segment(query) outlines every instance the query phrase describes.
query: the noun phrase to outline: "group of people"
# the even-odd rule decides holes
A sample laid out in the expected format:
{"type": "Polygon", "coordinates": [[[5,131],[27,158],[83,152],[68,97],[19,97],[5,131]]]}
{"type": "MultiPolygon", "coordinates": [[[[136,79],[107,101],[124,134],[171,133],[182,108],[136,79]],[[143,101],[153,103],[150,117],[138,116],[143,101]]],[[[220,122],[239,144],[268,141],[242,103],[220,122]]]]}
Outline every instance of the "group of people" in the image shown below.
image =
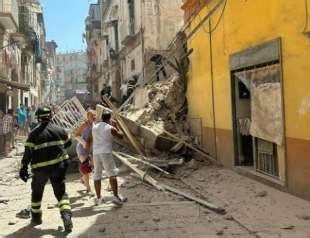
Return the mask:
{"type": "Polygon", "coordinates": [[[37,122],[35,115],[36,108],[35,106],[29,107],[27,107],[21,104],[19,108],[17,108],[16,113],[16,117],[18,134],[22,136],[27,136],[30,131],[36,126],[37,122]]]}
{"type": "Polygon", "coordinates": [[[15,140],[17,136],[27,136],[30,131],[37,125],[37,121],[35,115],[35,107],[27,108],[21,104],[19,108],[15,112],[11,109],[9,109],[5,112],[2,110],[0,110],[0,157],[6,156],[10,153],[15,146],[15,140]]]}
{"type": "Polygon", "coordinates": [[[81,125],[75,133],[75,137],[78,142],[76,149],[78,157],[81,163],[80,166],[80,172],[82,176],[82,181],[86,188],[87,192],[91,193],[90,180],[90,174],[94,172],[93,178],[96,195],[95,204],[98,205],[104,201],[101,195],[101,186],[102,172],[104,168],[107,177],[109,177],[110,186],[114,196],[112,202],[120,206],[126,199],[120,196],[118,192],[117,175],[118,170],[112,155],[112,147],[113,137],[123,138],[122,132],[118,129],[117,124],[113,121],[111,121],[111,116],[110,112],[103,112],[101,119],[96,124],[96,113],[91,110],[87,112],[87,121],[81,125]]]}
{"type": "MultiPolygon", "coordinates": [[[[49,107],[38,108],[35,114],[39,124],[31,131],[25,144],[25,152],[21,162],[21,168],[19,174],[20,178],[25,182],[30,178],[28,167],[30,165],[32,173],[32,178],[31,187],[32,191],[31,200],[31,224],[37,225],[42,223],[42,215],[41,204],[45,185],[50,180],[55,195],[58,201],[58,205],[64,226],[66,232],[70,232],[73,228],[71,207],[69,198],[66,192],[65,177],[69,162],[69,157],[66,149],[72,144],[71,138],[65,130],[51,123],[52,111],[49,107]]],[[[75,133],[75,137],[78,142],[76,149],[80,162],[80,172],[82,175],[83,184],[85,185],[87,192],[91,192],[90,179],[90,175],[93,171],[94,188],[96,193],[95,205],[105,202],[101,193],[101,184],[103,169],[109,178],[110,186],[114,196],[112,202],[120,207],[127,199],[120,196],[118,192],[118,184],[117,179],[118,171],[112,153],[112,149],[113,137],[123,138],[123,133],[118,128],[116,123],[112,121],[110,112],[103,112],[101,118],[96,118],[96,111],[89,110],[87,113],[87,119],[75,133]]]]}

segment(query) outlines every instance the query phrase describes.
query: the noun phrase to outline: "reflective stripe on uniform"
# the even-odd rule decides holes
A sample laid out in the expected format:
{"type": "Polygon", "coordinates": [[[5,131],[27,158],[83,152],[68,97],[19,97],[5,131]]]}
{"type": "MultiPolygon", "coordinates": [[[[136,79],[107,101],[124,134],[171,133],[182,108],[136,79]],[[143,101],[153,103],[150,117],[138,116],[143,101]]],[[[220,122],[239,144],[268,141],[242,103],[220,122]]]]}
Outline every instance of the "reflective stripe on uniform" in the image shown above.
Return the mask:
{"type": "Polygon", "coordinates": [[[33,209],[33,208],[30,210],[34,213],[41,213],[42,212],[41,209],[33,209]]]}
{"type": "Polygon", "coordinates": [[[43,117],[50,116],[52,114],[50,113],[45,113],[47,114],[41,114],[37,116],[39,117],[43,117]]]}
{"type": "Polygon", "coordinates": [[[31,148],[35,146],[35,144],[28,142],[26,142],[25,145],[25,147],[30,147],[31,148]]]}
{"type": "Polygon", "coordinates": [[[40,144],[41,145],[35,145],[34,143],[30,143],[28,142],[24,144],[26,145],[24,146],[29,147],[34,150],[37,150],[45,148],[59,145],[63,145],[70,141],[70,139],[69,137],[66,141],[62,140],[57,141],[53,141],[40,144]]]}
{"type": "Polygon", "coordinates": [[[69,156],[68,155],[64,155],[64,156],[51,160],[44,162],[33,164],[31,166],[32,169],[34,169],[48,166],[56,164],[68,159],[69,159],[69,156]]]}
{"type": "Polygon", "coordinates": [[[58,204],[59,208],[60,207],[64,205],[70,205],[70,201],[68,200],[61,200],[58,204]]]}
{"type": "Polygon", "coordinates": [[[64,205],[60,207],[60,211],[67,210],[71,210],[71,206],[69,205],[64,205]]]}
{"type": "Polygon", "coordinates": [[[37,206],[41,206],[41,202],[32,202],[31,205],[32,207],[37,206]]]}

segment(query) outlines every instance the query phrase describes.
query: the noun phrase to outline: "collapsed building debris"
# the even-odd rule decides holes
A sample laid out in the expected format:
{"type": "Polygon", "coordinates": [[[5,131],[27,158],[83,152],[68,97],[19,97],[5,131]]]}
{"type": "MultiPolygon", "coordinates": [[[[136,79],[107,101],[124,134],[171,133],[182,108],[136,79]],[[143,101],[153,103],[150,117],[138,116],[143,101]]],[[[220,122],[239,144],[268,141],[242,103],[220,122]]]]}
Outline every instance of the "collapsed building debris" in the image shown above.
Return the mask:
{"type": "Polygon", "coordinates": [[[184,192],[180,190],[166,184],[157,181],[145,172],[139,169],[138,166],[132,163],[122,154],[113,151],[113,155],[121,161],[136,173],[141,180],[146,182],[150,184],[160,191],[169,192],[173,193],[195,202],[217,213],[222,214],[226,214],[226,212],[224,208],[220,207],[217,206],[212,203],[184,192]]]}
{"type": "MultiPolygon", "coordinates": [[[[122,112],[118,113],[113,105],[105,98],[105,103],[111,108],[112,106],[115,117],[121,120],[121,124],[126,125],[130,132],[135,138],[133,142],[134,148],[142,156],[142,152],[137,149],[136,141],[149,156],[162,154],[164,152],[172,152],[180,154],[185,151],[184,147],[190,148],[201,156],[214,161],[214,159],[202,150],[192,145],[193,138],[190,135],[190,127],[186,120],[187,112],[187,104],[185,94],[185,81],[177,74],[173,74],[170,78],[164,81],[156,82],[145,86],[145,87],[137,89],[132,104],[126,105],[122,112]]],[[[111,110],[101,105],[97,105],[97,114],[100,115],[103,110],[111,110]]],[[[132,136],[129,136],[129,140],[133,140],[132,136]]]]}
{"type": "MultiPolygon", "coordinates": [[[[138,89],[133,99],[133,103],[124,107],[123,111],[118,114],[130,130],[131,132],[142,146],[144,151],[151,153],[155,153],[156,151],[168,151],[176,145],[176,140],[164,135],[166,131],[176,134],[185,139],[188,139],[189,130],[189,126],[186,120],[187,106],[185,95],[184,81],[176,74],[174,74],[167,80],[154,83],[138,89]]],[[[102,110],[107,110],[104,106],[97,105],[97,113],[100,114],[102,110]]]]}
{"type": "MultiPolygon", "coordinates": [[[[186,121],[186,112],[187,108],[184,90],[184,84],[178,75],[173,75],[169,80],[152,84],[145,87],[145,105],[137,108],[135,104],[129,105],[121,114],[117,112],[116,108],[105,96],[103,99],[109,108],[99,105],[97,107],[97,117],[100,118],[100,114],[105,110],[110,110],[129,141],[131,146],[138,152],[138,156],[131,155],[126,153],[114,151],[113,155],[125,165],[135,172],[140,179],[150,184],[160,191],[169,192],[173,193],[195,202],[221,214],[225,213],[224,209],[209,202],[163,183],[159,182],[148,174],[148,169],[142,170],[139,166],[143,165],[148,168],[152,168],[166,175],[171,174],[153,163],[156,160],[150,160],[145,155],[145,150],[156,149],[162,149],[157,141],[166,140],[171,142],[170,150],[178,151],[178,148],[183,144],[204,156],[208,157],[206,153],[196,148],[186,141],[186,135],[189,131],[186,121]],[[175,135],[176,134],[180,135],[180,138],[175,135]]],[[[85,115],[85,111],[76,98],[73,98],[62,105],[59,111],[53,118],[53,123],[57,124],[64,127],[71,132],[84,120],[85,115]]],[[[170,163],[175,165],[184,164],[182,159],[180,163],[176,162],[170,163]]],[[[169,162],[164,164],[169,167],[169,162]]]]}

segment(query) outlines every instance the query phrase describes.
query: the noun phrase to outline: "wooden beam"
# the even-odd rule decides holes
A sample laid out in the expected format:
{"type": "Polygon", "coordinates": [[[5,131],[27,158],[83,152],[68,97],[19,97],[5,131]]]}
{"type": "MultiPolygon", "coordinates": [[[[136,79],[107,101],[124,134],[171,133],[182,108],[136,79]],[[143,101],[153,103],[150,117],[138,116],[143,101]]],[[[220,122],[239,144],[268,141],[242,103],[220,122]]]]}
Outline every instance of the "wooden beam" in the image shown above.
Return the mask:
{"type": "Polygon", "coordinates": [[[184,192],[170,186],[164,184],[160,185],[167,191],[171,192],[175,194],[180,195],[192,201],[194,201],[199,204],[204,206],[209,209],[220,214],[224,214],[226,213],[225,209],[217,206],[209,202],[202,199],[196,197],[184,192]]]}
{"type": "Polygon", "coordinates": [[[120,160],[123,163],[135,172],[142,181],[146,181],[160,191],[165,191],[173,193],[184,197],[199,204],[204,206],[209,209],[220,214],[224,214],[226,213],[225,209],[222,208],[202,199],[198,198],[179,190],[168,185],[166,185],[157,181],[143,171],[138,168],[136,168],[138,167],[127,160],[127,159],[116,152],[112,152],[114,156],[120,160]]]}
{"type": "Polygon", "coordinates": [[[193,53],[193,52],[194,51],[192,47],[188,52],[187,50],[187,53],[181,56],[180,61],[183,61],[184,60],[193,53]]]}
{"type": "Polygon", "coordinates": [[[116,120],[117,120],[120,126],[131,143],[135,149],[138,153],[139,154],[143,157],[144,157],[144,154],[138,145],[130,131],[118,113],[116,108],[104,95],[103,98],[104,100],[107,104],[112,110],[116,120]]]}
{"type": "Polygon", "coordinates": [[[177,66],[169,60],[167,58],[166,60],[167,64],[171,67],[176,71],[179,73],[180,73],[180,72],[177,66]]]}
{"type": "MultiPolygon", "coordinates": [[[[170,175],[170,173],[151,163],[146,160],[140,159],[131,155],[126,154],[122,152],[118,152],[119,153],[117,154],[119,154],[128,158],[129,159],[134,160],[138,162],[142,163],[159,171],[167,175],[170,175]]],[[[115,153],[118,153],[116,151],[115,153]]]]}
{"type": "Polygon", "coordinates": [[[177,141],[181,142],[186,146],[200,154],[202,156],[209,159],[210,160],[216,163],[218,163],[218,161],[214,158],[211,156],[206,152],[200,149],[195,148],[194,146],[188,143],[184,140],[180,138],[179,138],[175,135],[165,130],[164,129],[164,133],[165,133],[169,136],[171,137],[177,141]]]}
{"type": "Polygon", "coordinates": [[[146,181],[147,182],[153,186],[160,191],[164,190],[163,189],[160,183],[159,183],[154,179],[150,176],[146,174],[147,173],[143,171],[138,168],[137,167],[137,166],[129,162],[126,158],[115,152],[112,152],[114,156],[120,160],[123,163],[131,169],[136,173],[137,173],[142,181],[146,181]]]}

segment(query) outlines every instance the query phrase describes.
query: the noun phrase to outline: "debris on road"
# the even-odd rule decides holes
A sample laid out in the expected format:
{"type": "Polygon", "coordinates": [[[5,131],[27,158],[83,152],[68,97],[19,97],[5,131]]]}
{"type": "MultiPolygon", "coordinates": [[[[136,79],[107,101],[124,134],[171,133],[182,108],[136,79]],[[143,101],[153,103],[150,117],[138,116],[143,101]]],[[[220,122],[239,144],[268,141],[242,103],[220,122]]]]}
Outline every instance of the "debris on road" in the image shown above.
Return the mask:
{"type": "Polygon", "coordinates": [[[4,199],[0,199],[0,205],[1,203],[7,205],[9,201],[10,200],[4,199]]]}
{"type": "Polygon", "coordinates": [[[292,230],[296,227],[293,225],[288,225],[290,226],[285,226],[281,228],[287,230],[292,230]]]}
{"type": "Polygon", "coordinates": [[[100,228],[99,231],[101,233],[105,233],[106,232],[106,228],[104,227],[102,228],[100,228]]]}
{"type": "Polygon", "coordinates": [[[16,225],[17,221],[9,221],[8,224],[9,226],[16,225]]]}
{"type": "Polygon", "coordinates": [[[262,191],[257,193],[256,193],[255,197],[262,197],[260,198],[265,197],[268,195],[267,191],[262,191]]]}
{"type": "Polygon", "coordinates": [[[157,190],[162,191],[166,191],[185,197],[185,198],[196,202],[201,205],[202,205],[211,210],[220,214],[224,214],[226,213],[225,209],[217,206],[209,202],[199,198],[193,196],[189,194],[177,189],[165,184],[158,182],[145,172],[141,170],[135,165],[128,161],[127,159],[116,152],[113,152],[113,155],[130,168],[136,173],[138,174],[140,179],[149,183],[154,186],[157,190]]]}
{"type": "Polygon", "coordinates": [[[310,220],[310,215],[306,215],[305,214],[301,215],[297,215],[296,217],[299,219],[304,220],[308,220],[306,221],[310,220]]]}
{"type": "Polygon", "coordinates": [[[17,213],[16,216],[17,218],[24,219],[30,219],[31,217],[31,212],[30,208],[26,208],[28,209],[24,209],[17,213]]]}

